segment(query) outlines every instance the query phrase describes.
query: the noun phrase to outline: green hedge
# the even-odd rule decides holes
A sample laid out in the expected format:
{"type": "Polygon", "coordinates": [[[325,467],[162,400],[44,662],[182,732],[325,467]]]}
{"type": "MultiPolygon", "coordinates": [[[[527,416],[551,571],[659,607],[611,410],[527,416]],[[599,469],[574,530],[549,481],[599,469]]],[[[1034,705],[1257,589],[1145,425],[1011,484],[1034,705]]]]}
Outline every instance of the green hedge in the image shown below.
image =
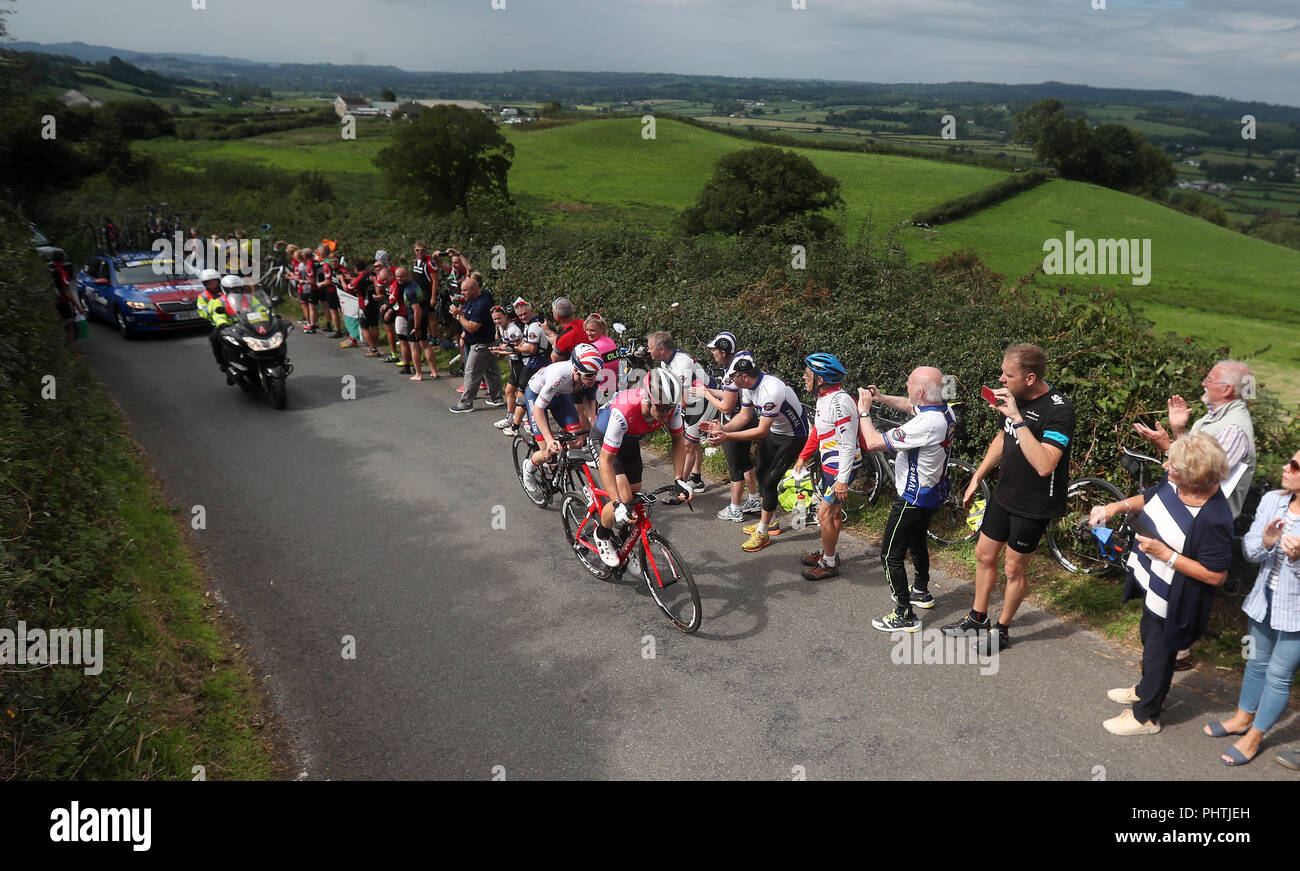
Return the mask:
{"type": "Polygon", "coordinates": [[[921,226],[934,226],[962,219],[1037,186],[1051,178],[1046,170],[1036,169],[1026,172],[1017,173],[978,191],[945,202],[920,212],[911,218],[911,223],[921,226]]]}

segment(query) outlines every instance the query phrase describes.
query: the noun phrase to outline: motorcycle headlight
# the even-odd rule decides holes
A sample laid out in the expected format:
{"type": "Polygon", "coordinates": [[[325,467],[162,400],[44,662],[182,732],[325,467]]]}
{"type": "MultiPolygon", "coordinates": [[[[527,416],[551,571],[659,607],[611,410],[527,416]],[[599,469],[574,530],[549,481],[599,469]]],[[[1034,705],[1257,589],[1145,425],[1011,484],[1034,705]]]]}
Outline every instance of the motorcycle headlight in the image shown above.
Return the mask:
{"type": "Polygon", "coordinates": [[[126,306],[130,309],[138,311],[145,310],[152,310],[154,307],[152,303],[139,301],[127,301],[126,306]]]}
{"type": "Polygon", "coordinates": [[[252,351],[265,351],[270,349],[270,341],[259,339],[248,336],[242,338],[244,342],[252,351]]]}
{"type": "Polygon", "coordinates": [[[276,332],[268,341],[269,348],[274,349],[279,347],[284,343],[285,335],[283,332],[276,332]]]}

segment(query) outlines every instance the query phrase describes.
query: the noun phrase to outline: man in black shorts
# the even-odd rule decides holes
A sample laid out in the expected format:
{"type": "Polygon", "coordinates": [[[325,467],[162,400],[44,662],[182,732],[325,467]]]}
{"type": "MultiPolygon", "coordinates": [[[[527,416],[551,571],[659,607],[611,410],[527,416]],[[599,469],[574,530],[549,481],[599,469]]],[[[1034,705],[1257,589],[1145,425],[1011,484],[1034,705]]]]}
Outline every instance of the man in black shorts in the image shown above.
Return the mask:
{"type": "Polygon", "coordinates": [[[977,493],[979,482],[1000,462],[999,482],[986,508],[976,548],[975,602],[969,615],[942,628],[945,635],[958,636],[997,633],[997,647],[988,646],[993,653],[1009,645],[1008,628],[1027,592],[1026,567],[1050,520],[1065,513],[1070,450],[1075,424],[1075,411],[1070,399],[1045,381],[1046,356],[1040,347],[1029,344],[1018,344],[1007,348],[1002,362],[1001,387],[993,392],[996,402],[995,409],[1003,415],[1003,428],[992,440],[984,458],[964,494],[963,505],[969,506],[977,493]],[[999,557],[1009,544],[1005,559],[1006,591],[999,623],[991,624],[988,611],[992,591],[997,582],[999,557]]]}

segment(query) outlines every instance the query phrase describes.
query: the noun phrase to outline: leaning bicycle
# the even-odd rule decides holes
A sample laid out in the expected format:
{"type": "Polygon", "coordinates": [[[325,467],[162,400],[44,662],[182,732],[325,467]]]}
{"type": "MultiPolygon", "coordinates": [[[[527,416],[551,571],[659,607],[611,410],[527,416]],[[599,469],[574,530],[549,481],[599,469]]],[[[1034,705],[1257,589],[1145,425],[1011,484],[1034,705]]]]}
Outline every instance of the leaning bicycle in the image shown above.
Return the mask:
{"type": "MultiPolygon", "coordinates": [[[[1101,478],[1087,477],[1070,481],[1067,491],[1066,513],[1052,522],[1046,530],[1047,545],[1059,564],[1069,572],[1099,575],[1123,570],[1134,541],[1131,518],[1122,512],[1113,515],[1110,526],[1090,527],[1089,518],[1092,507],[1125,500],[1125,494],[1116,486],[1101,478]]],[[[1159,465],[1161,461],[1153,456],[1122,448],[1121,467],[1132,477],[1139,493],[1147,488],[1146,467],[1152,463],[1159,465]]]]}
{"type": "Polygon", "coordinates": [[[619,563],[616,567],[607,566],[601,559],[594,538],[602,506],[611,496],[598,486],[585,463],[580,468],[585,479],[580,490],[566,493],[561,504],[561,516],[567,540],[583,567],[597,579],[621,579],[629,569],[641,576],[657,606],[679,630],[687,634],[696,632],[703,622],[700,595],[689,566],[664,535],[654,528],[650,518],[650,508],[661,494],[678,491],[677,484],[671,484],[651,492],[638,492],[633,499],[633,518],[628,524],[617,524],[613,532],[619,563]]]}

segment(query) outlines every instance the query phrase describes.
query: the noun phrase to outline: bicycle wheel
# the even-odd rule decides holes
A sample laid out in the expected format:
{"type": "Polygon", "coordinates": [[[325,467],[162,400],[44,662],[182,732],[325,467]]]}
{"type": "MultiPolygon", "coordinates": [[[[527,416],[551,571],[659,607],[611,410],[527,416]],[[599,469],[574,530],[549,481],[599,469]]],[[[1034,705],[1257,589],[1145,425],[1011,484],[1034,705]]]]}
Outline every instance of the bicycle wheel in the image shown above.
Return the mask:
{"type": "Polygon", "coordinates": [[[850,486],[850,490],[858,494],[863,498],[865,505],[874,505],[879,498],[890,472],[886,462],[879,454],[873,452],[867,454],[858,475],[850,486]]]}
{"type": "Polygon", "coordinates": [[[967,462],[957,459],[950,459],[947,465],[950,493],[933,515],[927,535],[939,545],[947,546],[973,540],[977,537],[984,510],[991,496],[991,491],[986,481],[981,481],[976,495],[969,508],[963,507],[962,500],[976,469],[967,462]]]}
{"type": "Polygon", "coordinates": [[[588,572],[598,579],[605,580],[610,577],[612,569],[604,564],[594,549],[593,534],[595,520],[588,518],[587,512],[588,504],[585,497],[580,493],[567,493],[561,504],[561,515],[566,537],[570,547],[588,572]]]}
{"type": "MultiPolygon", "coordinates": [[[[1047,545],[1061,566],[1070,572],[1101,575],[1121,565],[1126,555],[1123,547],[1118,554],[1108,557],[1089,525],[1088,520],[1092,507],[1123,500],[1125,496],[1117,487],[1100,478],[1083,478],[1070,483],[1067,492],[1066,514],[1053,520],[1046,530],[1047,545]]],[[[1118,513],[1111,521],[1111,529],[1120,529],[1127,517],[1118,513]]]]}
{"type": "Polygon", "coordinates": [[[517,477],[521,487],[529,500],[539,507],[544,507],[549,501],[549,496],[544,487],[535,494],[524,487],[523,470],[523,462],[537,449],[531,436],[518,435],[513,439],[512,448],[513,461],[517,477]]]}
{"type": "Polygon", "coordinates": [[[700,596],[689,567],[668,540],[654,529],[646,534],[648,549],[640,548],[636,557],[640,562],[640,567],[650,593],[658,606],[675,626],[685,633],[693,633],[701,626],[702,616],[700,596]]]}

